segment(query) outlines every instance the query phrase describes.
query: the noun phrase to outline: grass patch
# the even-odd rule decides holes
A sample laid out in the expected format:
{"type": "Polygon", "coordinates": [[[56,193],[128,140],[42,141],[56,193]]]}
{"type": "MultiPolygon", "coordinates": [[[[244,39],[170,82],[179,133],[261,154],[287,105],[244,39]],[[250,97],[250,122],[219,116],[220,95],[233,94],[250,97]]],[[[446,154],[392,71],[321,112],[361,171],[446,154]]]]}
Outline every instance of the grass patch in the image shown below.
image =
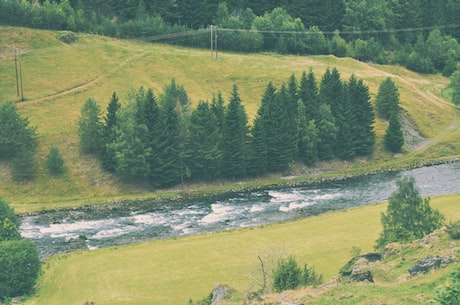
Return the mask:
{"type": "MultiPolygon", "coordinates": [[[[95,251],[87,251],[55,256],[45,262],[43,267],[44,271],[36,295],[27,301],[26,305],[82,304],[86,301],[94,301],[96,305],[111,304],[186,304],[189,299],[199,300],[208,295],[216,283],[225,283],[243,293],[249,289],[254,283],[251,277],[258,274],[259,263],[257,258],[258,254],[274,261],[282,255],[294,255],[302,265],[306,263],[324,276],[325,280],[338,273],[339,269],[350,259],[353,247],[358,247],[365,253],[373,250],[374,243],[381,229],[380,220],[380,213],[386,209],[386,203],[368,206],[330,213],[297,221],[261,227],[161,240],[121,247],[106,248],[95,251]]],[[[431,205],[450,217],[459,218],[458,202],[460,195],[432,198],[431,205]]],[[[374,293],[377,299],[379,292],[389,296],[396,286],[391,286],[387,289],[373,291],[371,287],[366,293],[374,293]]],[[[420,286],[417,291],[426,289],[426,286],[420,286]]],[[[405,288],[397,288],[402,294],[405,288]]],[[[368,295],[356,291],[356,295],[368,295]]]]}

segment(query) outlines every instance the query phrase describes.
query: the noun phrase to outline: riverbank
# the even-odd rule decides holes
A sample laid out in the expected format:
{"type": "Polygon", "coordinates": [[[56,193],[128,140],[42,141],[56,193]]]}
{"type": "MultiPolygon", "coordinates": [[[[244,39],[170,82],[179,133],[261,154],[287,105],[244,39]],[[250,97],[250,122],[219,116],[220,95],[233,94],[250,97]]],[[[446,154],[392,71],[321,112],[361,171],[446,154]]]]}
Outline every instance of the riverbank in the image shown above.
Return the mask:
{"type": "Polygon", "coordinates": [[[19,215],[30,215],[62,210],[81,210],[94,211],[94,213],[109,212],[120,208],[127,209],[142,209],[144,205],[154,205],[175,204],[186,201],[201,200],[210,200],[228,197],[235,193],[250,192],[283,188],[313,186],[325,183],[338,182],[348,179],[382,173],[388,173],[460,161],[460,156],[441,158],[426,160],[404,160],[406,157],[378,164],[367,164],[363,165],[358,161],[353,162],[341,161],[323,162],[312,168],[303,167],[300,171],[296,167],[297,174],[292,176],[288,170],[285,176],[281,174],[267,176],[263,178],[243,180],[237,182],[229,181],[222,181],[212,184],[184,184],[174,188],[134,194],[116,194],[102,197],[70,198],[63,197],[58,199],[51,198],[47,201],[19,203],[11,203],[12,206],[19,215]]]}

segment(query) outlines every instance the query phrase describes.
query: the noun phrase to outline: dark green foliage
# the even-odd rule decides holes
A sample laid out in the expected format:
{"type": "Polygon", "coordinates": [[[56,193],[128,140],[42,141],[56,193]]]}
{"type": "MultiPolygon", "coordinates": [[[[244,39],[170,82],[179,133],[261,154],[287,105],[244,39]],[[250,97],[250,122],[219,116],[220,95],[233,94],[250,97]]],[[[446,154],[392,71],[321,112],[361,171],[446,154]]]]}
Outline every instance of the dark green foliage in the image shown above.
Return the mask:
{"type": "Polygon", "coordinates": [[[303,102],[300,99],[298,102],[298,123],[299,127],[298,130],[297,153],[297,158],[307,165],[314,165],[318,158],[318,150],[317,146],[318,142],[318,132],[314,120],[308,120],[303,102]]]}
{"type": "Polygon", "coordinates": [[[390,117],[389,125],[385,133],[384,138],[384,142],[385,148],[389,150],[390,152],[397,153],[401,151],[402,147],[404,144],[404,139],[399,118],[399,116],[395,114],[390,117]]]}
{"type": "Polygon", "coordinates": [[[116,92],[113,92],[111,99],[107,107],[106,114],[104,117],[104,122],[101,133],[102,137],[101,150],[101,159],[102,167],[106,170],[110,171],[114,171],[116,166],[115,153],[114,151],[110,149],[116,139],[116,129],[118,118],[118,112],[121,106],[116,92]]]}
{"type": "Polygon", "coordinates": [[[56,175],[62,174],[63,173],[65,169],[64,165],[64,161],[57,147],[53,145],[51,147],[46,159],[46,165],[51,174],[56,175]]]}
{"type": "Polygon", "coordinates": [[[460,105],[460,69],[457,69],[452,75],[450,78],[451,82],[450,81],[450,86],[453,90],[452,97],[452,102],[457,105],[460,105]]]}
{"type": "Polygon", "coordinates": [[[35,246],[30,240],[11,240],[0,242],[0,300],[6,298],[10,298],[30,293],[33,289],[40,270],[40,260],[35,246]]]}
{"type": "Polygon", "coordinates": [[[206,102],[200,102],[197,107],[192,113],[190,120],[189,156],[188,161],[192,177],[195,179],[203,179],[208,180],[220,176],[222,156],[219,146],[221,135],[217,118],[206,102]]]}
{"type": "Polygon", "coordinates": [[[435,300],[439,302],[442,305],[455,305],[460,304],[460,268],[456,269],[449,274],[448,281],[445,286],[441,287],[436,290],[435,296],[435,300]]]}
{"type": "Polygon", "coordinates": [[[280,259],[278,262],[277,268],[273,270],[273,287],[276,292],[280,292],[286,290],[290,290],[295,289],[301,286],[307,286],[320,284],[322,281],[322,276],[318,276],[315,271],[313,267],[310,268],[305,264],[303,269],[299,266],[296,260],[292,255],[288,259],[280,259]]]}
{"type": "Polygon", "coordinates": [[[372,153],[375,145],[376,137],[374,129],[375,116],[373,110],[370,100],[369,90],[362,80],[357,80],[355,76],[351,76],[347,85],[348,96],[350,104],[350,109],[354,116],[353,123],[350,129],[353,137],[354,148],[356,155],[368,155],[372,153]]]}
{"type": "MultiPolygon", "coordinates": [[[[336,106],[336,116],[337,136],[335,144],[335,152],[336,156],[344,160],[349,160],[353,158],[356,154],[355,145],[354,141],[355,137],[354,132],[358,123],[355,115],[355,109],[352,108],[351,104],[353,96],[351,96],[352,92],[350,91],[348,86],[344,82],[341,92],[336,93],[341,96],[341,100],[336,106]]],[[[353,77],[349,85],[353,87],[353,77]]]]}
{"type": "Polygon", "coordinates": [[[393,114],[399,114],[399,93],[397,88],[395,84],[392,79],[388,77],[380,84],[377,96],[375,102],[377,112],[380,117],[386,119],[390,119],[393,114]]]}
{"type": "Polygon", "coordinates": [[[0,243],[9,240],[19,240],[20,238],[19,230],[20,222],[15,214],[13,209],[9,207],[9,205],[0,197],[0,243]]]}
{"type": "Polygon", "coordinates": [[[460,239],[460,220],[458,220],[454,222],[450,222],[450,223],[446,225],[446,230],[450,237],[454,239],[460,239]]]}
{"type": "Polygon", "coordinates": [[[26,147],[30,149],[34,149],[36,145],[36,131],[34,127],[29,126],[29,122],[28,118],[19,116],[15,103],[9,102],[4,104],[0,105],[0,159],[7,159],[13,157],[21,147],[26,147]]]}
{"type": "Polygon", "coordinates": [[[334,158],[334,145],[336,140],[337,134],[337,128],[335,124],[335,119],[328,104],[322,103],[319,108],[318,118],[316,122],[316,126],[318,130],[318,158],[321,160],[328,160],[334,158]]]}
{"type": "Polygon", "coordinates": [[[247,163],[246,156],[247,149],[246,145],[248,138],[248,134],[247,117],[239,96],[237,86],[234,85],[229,103],[226,109],[222,133],[223,141],[223,172],[226,177],[233,178],[244,176],[246,172],[246,167],[247,163]]]}
{"type": "Polygon", "coordinates": [[[161,104],[160,113],[161,130],[158,136],[158,151],[154,153],[158,156],[158,172],[161,176],[158,181],[154,181],[154,183],[160,186],[166,186],[173,185],[179,181],[180,181],[183,167],[183,163],[181,153],[183,149],[180,142],[181,126],[180,118],[182,103],[181,99],[176,95],[176,91],[173,89],[171,90],[166,90],[166,94],[161,97],[160,104],[161,104]]]}
{"type": "Polygon", "coordinates": [[[415,185],[415,179],[412,177],[405,177],[397,181],[398,189],[390,196],[386,214],[384,213],[381,214],[381,222],[384,230],[381,232],[376,244],[376,249],[383,249],[388,243],[395,242],[405,243],[421,238],[439,228],[444,224],[444,216],[437,211],[432,209],[429,204],[430,198],[421,198],[418,190],[415,185]]]}
{"type": "Polygon", "coordinates": [[[319,106],[318,87],[315,76],[311,68],[309,73],[303,72],[300,82],[298,95],[300,99],[304,104],[305,108],[305,113],[308,120],[314,120],[318,119],[319,106]]]}
{"type": "Polygon", "coordinates": [[[101,129],[101,125],[99,117],[101,111],[99,106],[94,99],[90,98],[89,97],[81,109],[81,116],[78,122],[79,127],[78,132],[80,139],[80,146],[81,150],[85,153],[98,153],[100,148],[101,129]]]}
{"type": "Polygon", "coordinates": [[[32,180],[35,178],[38,166],[35,158],[35,154],[34,150],[27,146],[21,146],[16,153],[12,161],[12,176],[14,181],[19,182],[24,182],[32,180]]]}

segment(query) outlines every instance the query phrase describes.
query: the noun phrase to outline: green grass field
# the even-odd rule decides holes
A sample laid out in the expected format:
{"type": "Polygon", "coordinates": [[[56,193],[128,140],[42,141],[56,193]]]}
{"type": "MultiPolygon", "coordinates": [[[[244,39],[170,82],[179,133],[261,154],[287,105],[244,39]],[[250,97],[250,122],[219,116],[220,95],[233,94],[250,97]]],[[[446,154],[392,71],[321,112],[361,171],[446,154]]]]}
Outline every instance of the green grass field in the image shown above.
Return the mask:
{"type": "MultiPolygon", "coordinates": [[[[38,157],[40,164],[39,175],[35,181],[24,185],[11,182],[9,164],[0,160],[0,195],[18,211],[37,210],[43,208],[65,207],[92,202],[103,202],[121,197],[146,197],[146,188],[121,183],[117,178],[101,170],[97,159],[80,154],[77,127],[81,107],[88,97],[93,97],[105,109],[113,91],[117,92],[122,101],[130,89],[136,89],[141,86],[152,88],[157,96],[162,93],[164,87],[173,78],[186,89],[194,105],[201,100],[211,100],[213,94],[221,91],[224,98],[228,98],[233,84],[237,84],[248,115],[252,120],[259,106],[261,97],[269,81],[278,86],[292,74],[299,78],[302,72],[312,69],[319,80],[327,68],[337,67],[344,80],[354,74],[366,82],[374,98],[382,79],[392,77],[400,90],[402,108],[407,111],[416,124],[418,131],[426,137],[434,138],[450,126],[458,126],[459,118],[454,106],[442,98],[443,91],[449,83],[448,79],[439,75],[420,75],[399,67],[368,64],[348,58],[338,58],[331,56],[283,56],[275,54],[252,54],[220,53],[218,60],[212,60],[208,50],[189,49],[165,45],[114,39],[81,33],[76,44],[68,45],[58,41],[56,32],[6,27],[0,27],[0,103],[17,99],[13,47],[22,48],[23,91],[26,101],[18,104],[19,111],[30,119],[31,125],[36,126],[39,137],[38,157]],[[51,146],[56,144],[64,158],[68,171],[63,177],[54,178],[49,175],[43,164],[51,146]]],[[[454,128],[443,137],[444,145],[430,146],[430,150],[420,155],[410,155],[409,159],[399,158],[401,163],[409,163],[413,160],[434,158],[440,155],[447,158],[460,152],[458,128],[454,128]]],[[[382,137],[387,123],[377,119],[375,126],[378,137],[376,152],[364,165],[377,167],[394,166],[394,158],[381,150],[382,137]]],[[[358,160],[352,166],[363,167],[363,160],[358,160]]],[[[189,189],[201,186],[184,186],[189,189]]]]}
{"type": "MultiPolygon", "coordinates": [[[[229,284],[241,293],[254,288],[254,277],[261,281],[258,256],[262,257],[268,266],[282,256],[295,255],[299,262],[314,266],[316,271],[323,274],[327,282],[352,256],[353,247],[358,247],[365,253],[373,250],[374,243],[381,229],[380,215],[386,208],[386,204],[378,204],[369,206],[330,213],[293,222],[271,225],[262,227],[162,240],[120,247],[106,248],[94,251],[87,251],[55,256],[45,262],[43,266],[43,274],[35,296],[26,302],[27,305],[52,305],[56,304],[81,305],[88,301],[92,301],[99,305],[110,304],[114,305],[129,304],[169,304],[186,305],[189,299],[198,300],[208,295],[217,283],[229,284]]],[[[460,195],[432,198],[431,205],[438,209],[450,219],[460,219],[460,212],[458,205],[460,195]]],[[[385,295],[382,299],[391,297],[395,287],[377,292],[385,295]]],[[[404,299],[404,288],[397,292],[403,296],[398,299],[404,299]]]]}

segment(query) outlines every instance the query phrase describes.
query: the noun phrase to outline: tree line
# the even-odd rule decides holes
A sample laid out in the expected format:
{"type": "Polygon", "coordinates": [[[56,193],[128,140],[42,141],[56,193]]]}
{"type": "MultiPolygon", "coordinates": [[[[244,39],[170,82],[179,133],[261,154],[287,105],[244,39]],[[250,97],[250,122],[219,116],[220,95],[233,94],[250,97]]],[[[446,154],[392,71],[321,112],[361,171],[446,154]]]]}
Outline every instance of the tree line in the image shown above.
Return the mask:
{"type": "MultiPolygon", "coordinates": [[[[0,23],[58,30],[80,31],[126,38],[139,38],[180,32],[207,27],[212,24],[227,30],[219,32],[219,49],[244,52],[273,51],[294,54],[330,54],[353,57],[362,61],[370,61],[382,64],[399,64],[418,72],[426,73],[441,72],[448,77],[454,72],[460,56],[458,41],[460,37],[460,25],[457,18],[460,14],[460,2],[453,0],[434,1],[430,0],[386,1],[382,0],[327,0],[253,1],[229,0],[220,2],[204,0],[190,2],[182,0],[168,1],[132,0],[128,1],[112,0],[108,1],[68,0],[25,1],[17,0],[0,0],[0,23]]],[[[209,48],[209,33],[205,31],[198,35],[172,36],[166,42],[202,48],[209,48]]]]}
{"type": "Polygon", "coordinates": [[[193,110],[190,106],[190,100],[184,87],[176,83],[174,79],[164,88],[164,93],[156,97],[151,89],[140,88],[129,92],[125,102],[121,103],[116,93],[113,93],[104,115],[95,99],[88,98],[82,108],[79,123],[81,151],[98,155],[104,169],[114,172],[127,179],[146,179],[158,186],[166,186],[188,181],[210,181],[217,178],[230,179],[259,176],[272,172],[283,171],[293,161],[311,165],[320,160],[329,160],[333,158],[348,160],[358,156],[368,156],[373,152],[376,138],[373,126],[375,119],[368,88],[363,81],[352,76],[346,81],[342,81],[338,69],[327,69],[320,82],[311,70],[302,74],[299,81],[293,75],[277,89],[271,82],[267,85],[256,116],[250,125],[236,85],[232,89],[228,104],[224,100],[221,93],[214,94],[211,101],[200,101],[193,110]]]}

